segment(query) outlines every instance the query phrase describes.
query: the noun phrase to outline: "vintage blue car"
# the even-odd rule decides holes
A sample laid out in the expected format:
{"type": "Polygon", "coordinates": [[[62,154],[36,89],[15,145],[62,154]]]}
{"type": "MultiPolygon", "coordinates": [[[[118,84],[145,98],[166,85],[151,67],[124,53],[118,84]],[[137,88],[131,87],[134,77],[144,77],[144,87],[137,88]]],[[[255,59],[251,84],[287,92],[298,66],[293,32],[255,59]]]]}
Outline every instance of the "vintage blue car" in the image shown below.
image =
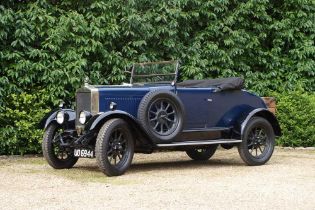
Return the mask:
{"type": "Polygon", "coordinates": [[[102,172],[109,176],[115,176],[123,174],[129,167],[132,161],[134,152],[147,153],[164,149],[185,151],[189,157],[195,160],[208,160],[215,152],[219,144],[227,150],[237,145],[240,156],[247,165],[262,165],[270,159],[274,149],[275,137],[281,135],[281,130],[275,115],[269,111],[261,98],[243,89],[243,78],[231,78],[200,80],[191,80],[179,82],[179,64],[175,61],[163,61],[165,62],[137,63],[127,72],[130,77],[130,82],[119,85],[91,85],[87,83],[76,92],[76,110],[61,107],[45,118],[42,125],[45,130],[42,146],[44,156],[50,165],[55,169],[71,168],[80,157],[89,158],[96,157],[97,163],[102,172]]]}

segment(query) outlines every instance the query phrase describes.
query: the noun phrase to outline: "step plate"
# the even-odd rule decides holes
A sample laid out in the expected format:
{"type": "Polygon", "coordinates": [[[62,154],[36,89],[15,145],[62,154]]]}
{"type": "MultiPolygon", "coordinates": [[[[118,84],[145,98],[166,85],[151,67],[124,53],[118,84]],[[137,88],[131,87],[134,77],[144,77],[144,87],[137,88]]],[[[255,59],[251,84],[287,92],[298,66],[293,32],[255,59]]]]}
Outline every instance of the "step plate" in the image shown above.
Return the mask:
{"type": "Polygon", "coordinates": [[[232,139],[221,139],[217,140],[208,140],[196,141],[198,140],[192,141],[187,141],[179,142],[164,144],[157,144],[157,147],[170,147],[183,146],[196,145],[194,146],[203,145],[220,144],[238,143],[242,142],[242,140],[232,139]]]}

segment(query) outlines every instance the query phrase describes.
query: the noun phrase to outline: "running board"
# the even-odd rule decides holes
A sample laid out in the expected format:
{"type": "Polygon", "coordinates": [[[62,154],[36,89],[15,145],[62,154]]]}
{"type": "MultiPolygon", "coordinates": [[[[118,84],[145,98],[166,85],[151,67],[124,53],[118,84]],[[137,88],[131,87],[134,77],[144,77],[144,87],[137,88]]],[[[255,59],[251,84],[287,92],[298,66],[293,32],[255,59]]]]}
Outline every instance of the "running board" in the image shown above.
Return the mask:
{"type": "Polygon", "coordinates": [[[194,146],[203,145],[220,144],[238,143],[242,142],[242,140],[232,139],[220,139],[218,140],[212,140],[194,141],[189,141],[177,142],[165,144],[157,144],[157,147],[168,147],[185,146],[194,146]]]}

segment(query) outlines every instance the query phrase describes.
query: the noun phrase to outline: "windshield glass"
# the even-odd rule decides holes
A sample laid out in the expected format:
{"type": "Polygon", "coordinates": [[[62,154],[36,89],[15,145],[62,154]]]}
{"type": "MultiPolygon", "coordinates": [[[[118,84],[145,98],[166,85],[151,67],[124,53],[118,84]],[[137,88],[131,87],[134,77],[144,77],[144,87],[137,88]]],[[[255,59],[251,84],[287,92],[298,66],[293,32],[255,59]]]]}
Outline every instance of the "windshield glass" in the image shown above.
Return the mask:
{"type": "Polygon", "coordinates": [[[170,83],[174,81],[175,81],[178,65],[178,61],[160,61],[162,62],[141,63],[137,63],[133,65],[133,68],[131,74],[131,83],[170,83]]]}

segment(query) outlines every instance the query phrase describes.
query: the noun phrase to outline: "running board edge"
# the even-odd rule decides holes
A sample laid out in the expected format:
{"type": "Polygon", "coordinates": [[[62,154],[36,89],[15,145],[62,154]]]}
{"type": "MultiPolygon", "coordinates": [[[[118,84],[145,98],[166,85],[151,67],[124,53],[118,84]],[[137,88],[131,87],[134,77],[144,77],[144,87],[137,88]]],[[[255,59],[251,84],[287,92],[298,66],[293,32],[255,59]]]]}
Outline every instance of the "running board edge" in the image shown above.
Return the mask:
{"type": "Polygon", "coordinates": [[[221,139],[219,140],[215,140],[191,141],[177,142],[165,144],[158,144],[155,146],[160,147],[168,147],[185,146],[190,146],[190,145],[194,146],[203,145],[220,144],[238,143],[242,142],[242,140],[234,139],[221,139]]]}

